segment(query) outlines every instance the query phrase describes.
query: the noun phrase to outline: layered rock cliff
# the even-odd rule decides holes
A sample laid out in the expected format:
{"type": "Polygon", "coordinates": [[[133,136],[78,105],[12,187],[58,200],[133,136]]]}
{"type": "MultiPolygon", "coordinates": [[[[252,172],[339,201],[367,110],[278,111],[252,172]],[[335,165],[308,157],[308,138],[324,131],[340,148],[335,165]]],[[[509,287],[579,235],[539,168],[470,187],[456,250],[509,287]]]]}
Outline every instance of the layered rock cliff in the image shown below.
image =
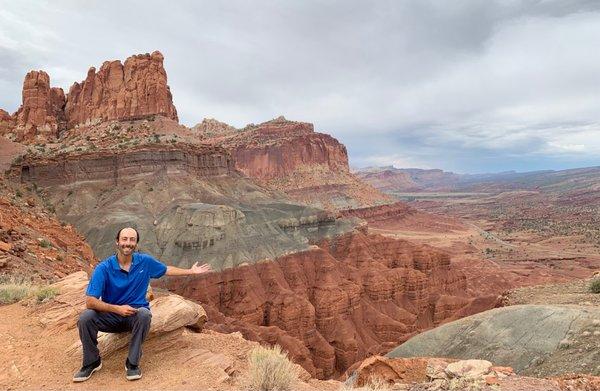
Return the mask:
{"type": "Polygon", "coordinates": [[[328,209],[341,209],[361,207],[390,202],[390,198],[360,180],[349,172],[347,148],[333,137],[327,134],[315,132],[312,124],[303,122],[289,121],[282,117],[273,120],[257,125],[250,125],[238,131],[215,134],[204,133],[203,141],[223,146],[231,151],[237,169],[271,187],[282,191],[298,201],[328,209]]]}
{"type": "Polygon", "coordinates": [[[167,174],[187,173],[197,177],[206,177],[231,174],[233,170],[233,164],[228,152],[219,147],[179,145],[173,146],[156,144],[132,148],[126,151],[118,152],[105,151],[99,152],[89,152],[78,154],[68,154],[45,158],[33,157],[26,156],[23,161],[13,166],[11,170],[12,176],[16,177],[25,182],[32,182],[42,186],[67,185],[74,183],[86,181],[106,181],[116,184],[123,180],[132,180],[136,175],[167,174]]]}
{"type": "Polygon", "coordinates": [[[151,54],[134,55],[126,59],[124,63],[117,61],[105,61],[98,72],[94,67],[89,69],[86,79],[80,83],[74,83],[66,96],[61,88],[50,88],[50,76],[45,71],[30,71],[24,79],[22,105],[12,117],[5,112],[0,113],[0,129],[4,134],[11,133],[14,140],[26,143],[55,141],[62,131],[83,124],[90,124],[108,120],[125,120],[145,118],[158,115],[178,121],[177,113],[167,81],[167,75],[163,65],[164,56],[156,50],[151,54]]]}
{"type": "Polygon", "coordinates": [[[241,331],[246,338],[270,344],[279,344],[289,351],[293,359],[313,375],[324,379],[343,373],[349,366],[373,353],[382,353],[422,330],[459,316],[464,316],[496,305],[497,296],[477,300],[465,297],[466,281],[465,275],[451,268],[448,256],[429,247],[416,245],[406,241],[353,232],[320,242],[310,250],[280,257],[274,261],[245,266],[197,277],[165,281],[166,287],[184,296],[198,300],[204,305],[212,321],[209,327],[222,331],[241,331]]]}

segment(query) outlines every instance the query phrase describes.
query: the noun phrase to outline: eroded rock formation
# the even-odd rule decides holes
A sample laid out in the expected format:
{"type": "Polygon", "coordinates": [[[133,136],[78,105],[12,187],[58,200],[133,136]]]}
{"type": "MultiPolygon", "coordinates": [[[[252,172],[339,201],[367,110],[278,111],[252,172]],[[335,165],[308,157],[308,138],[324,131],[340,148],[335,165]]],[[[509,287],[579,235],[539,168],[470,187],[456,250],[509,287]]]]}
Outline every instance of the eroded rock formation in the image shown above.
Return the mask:
{"type": "Polygon", "coordinates": [[[9,113],[2,109],[0,109],[0,136],[3,136],[7,134],[12,132],[15,126],[15,121],[14,117],[9,114],[9,113]]]}
{"type": "Polygon", "coordinates": [[[60,130],[64,129],[65,125],[64,107],[65,105],[65,94],[61,88],[50,88],[50,79],[47,73],[43,71],[31,71],[26,75],[23,86],[22,99],[22,105],[15,114],[16,124],[16,140],[21,141],[30,142],[37,138],[44,141],[56,139],[60,130]]]}
{"type": "MultiPolygon", "coordinates": [[[[414,245],[406,241],[355,232],[322,242],[308,251],[282,256],[273,261],[230,269],[200,277],[167,281],[166,286],[171,290],[202,303],[212,321],[209,327],[221,331],[241,331],[246,338],[270,344],[279,344],[289,351],[294,360],[315,376],[325,379],[340,374],[355,362],[375,353],[382,353],[420,331],[455,317],[461,311],[467,315],[474,300],[464,296],[466,281],[464,274],[452,270],[448,255],[427,247],[414,245]]],[[[497,296],[484,299],[487,308],[496,306],[497,296]]]]}
{"type": "Polygon", "coordinates": [[[177,112],[172,101],[172,96],[168,85],[166,72],[163,66],[163,55],[156,51],[151,54],[134,55],[126,59],[124,63],[118,60],[104,62],[99,71],[93,67],[89,69],[86,79],[80,83],[74,83],[66,96],[61,88],[50,88],[50,76],[45,71],[31,71],[26,75],[23,86],[23,100],[21,106],[13,117],[4,111],[0,112],[0,134],[13,133],[13,137],[16,141],[28,143],[40,141],[55,141],[61,131],[82,124],[88,124],[106,120],[121,120],[138,119],[159,115],[178,121],[177,112]]]}
{"type": "Polygon", "coordinates": [[[160,52],[156,51],[151,54],[134,55],[126,59],[123,65],[119,60],[104,62],[99,71],[93,67],[89,69],[86,79],[80,83],[76,83],[70,88],[65,109],[69,127],[95,120],[128,119],[135,119],[152,115],[160,115],[177,120],[177,113],[172,101],[172,95],[167,84],[167,75],[163,65],[164,57],[160,52]]]}

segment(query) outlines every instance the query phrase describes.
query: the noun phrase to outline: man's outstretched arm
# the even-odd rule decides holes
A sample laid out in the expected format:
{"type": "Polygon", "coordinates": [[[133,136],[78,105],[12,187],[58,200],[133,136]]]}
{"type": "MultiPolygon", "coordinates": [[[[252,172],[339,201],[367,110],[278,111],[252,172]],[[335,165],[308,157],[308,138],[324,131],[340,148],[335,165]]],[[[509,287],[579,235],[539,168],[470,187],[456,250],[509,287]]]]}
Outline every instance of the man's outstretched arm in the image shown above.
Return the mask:
{"type": "Polygon", "coordinates": [[[167,266],[167,270],[165,275],[170,276],[176,276],[197,275],[207,273],[212,271],[212,267],[208,264],[198,265],[197,261],[191,268],[187,269],[180,268],[173,266],[167,266]]]}

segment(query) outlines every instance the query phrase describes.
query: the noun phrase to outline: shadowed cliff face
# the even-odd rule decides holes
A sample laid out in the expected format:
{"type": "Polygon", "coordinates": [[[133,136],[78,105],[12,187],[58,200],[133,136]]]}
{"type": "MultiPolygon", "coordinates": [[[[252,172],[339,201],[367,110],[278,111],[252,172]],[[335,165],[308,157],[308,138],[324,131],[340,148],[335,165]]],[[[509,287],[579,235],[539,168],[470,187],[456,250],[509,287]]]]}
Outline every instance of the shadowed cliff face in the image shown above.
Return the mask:
{"type": "Polygon", "coordinates": [[[270,344],[278,343],[289,351],[294,360],[318,378],[329,378],[342,373],[355,362],[375,353],[383,353],[417,333],[445,321],[496,306],[497,296],[476,299],[465,297],[466,281],[465,275],[451,268],[448,256],[429,247],[415,245],[405,241],[353,232],[328,240],[322,241],[307,251],[280,257],[273,261],[235,268],[203,276],[169,279],[163,285],[171,290],[201,302],[207,310],[212,328],[221,331],[241,331],[246,338],[270,344]]]}

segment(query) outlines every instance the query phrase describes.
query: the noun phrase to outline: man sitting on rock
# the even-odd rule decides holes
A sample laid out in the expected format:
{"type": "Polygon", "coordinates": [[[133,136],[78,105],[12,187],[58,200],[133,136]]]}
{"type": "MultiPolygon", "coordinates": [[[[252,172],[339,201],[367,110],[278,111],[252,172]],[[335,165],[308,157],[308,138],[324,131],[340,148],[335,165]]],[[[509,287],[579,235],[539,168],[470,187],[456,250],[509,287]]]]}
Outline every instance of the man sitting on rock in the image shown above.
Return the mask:
{"type": "Polygon", "coordinates": [[[78,323],[79,334],[83,349],[83,367],[73,376],[73,381],[80,382],[89,379],[93,373],[102,367],[101,360],[97,346],[97,337],[98,331],[114,333],[132,331],[129,352],[125,365],[127,380],[133,380],[141,378],[139,363],[142,352],[141,346],[149,330],[152,316],[146,294],[151,278],[159,278],[163,276],[181,276],[207,273],[212,269],[206,264],[199,266],[197,261],[189,270],[166,265],[145,253],[134,252],[140,238],[139,233],[132,227],[120,229],[116,237],[117,253],[107,258],[97,265],[89,282],[86,293],[86,310],[80,315],[78,323]]]}

